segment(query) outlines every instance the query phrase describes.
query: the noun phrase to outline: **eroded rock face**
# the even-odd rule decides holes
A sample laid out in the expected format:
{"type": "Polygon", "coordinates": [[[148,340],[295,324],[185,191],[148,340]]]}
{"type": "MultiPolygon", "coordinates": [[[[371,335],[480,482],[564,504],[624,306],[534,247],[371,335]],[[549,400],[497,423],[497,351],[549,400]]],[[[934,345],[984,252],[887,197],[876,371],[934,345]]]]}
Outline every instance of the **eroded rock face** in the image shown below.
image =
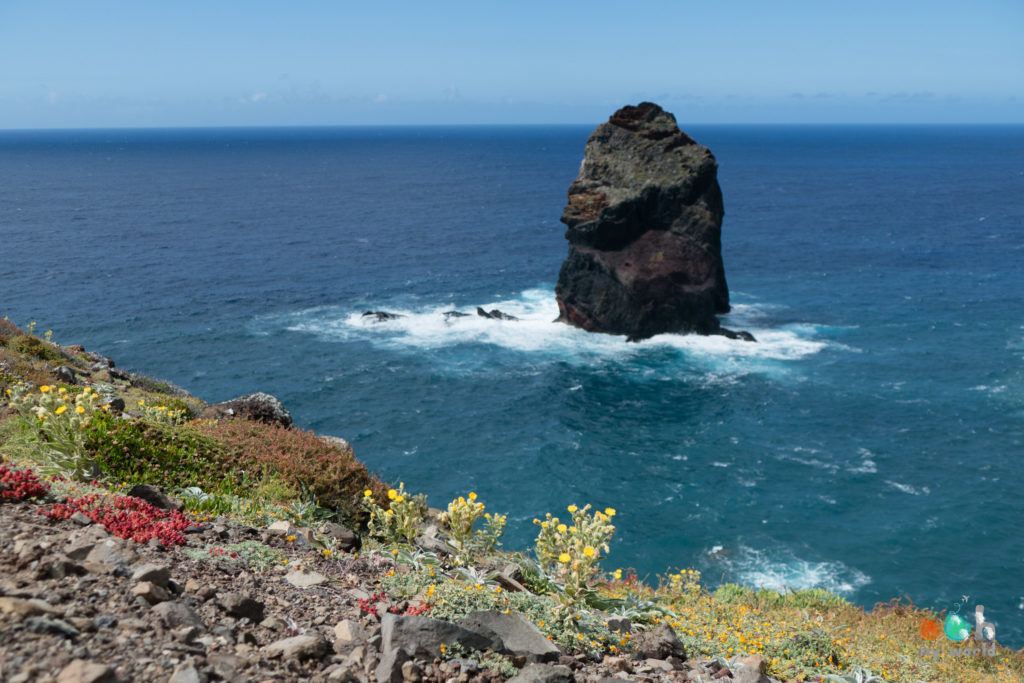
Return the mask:
{"type": "Polygon", "coordinates": [[[651,102],[622,108],[590,135],[578,177],[568,189],[568,204],[561,219],[568,227],[569,254],[562,266],[556,288],[561,321],[592,331],[626,335],[634,341],[664,332],[716,334],[720,328],[716,315],[731,310],[721,254],[722,195],[717,180],[717,164],[713,155],[678,128],[674,116],[651,102]]]}

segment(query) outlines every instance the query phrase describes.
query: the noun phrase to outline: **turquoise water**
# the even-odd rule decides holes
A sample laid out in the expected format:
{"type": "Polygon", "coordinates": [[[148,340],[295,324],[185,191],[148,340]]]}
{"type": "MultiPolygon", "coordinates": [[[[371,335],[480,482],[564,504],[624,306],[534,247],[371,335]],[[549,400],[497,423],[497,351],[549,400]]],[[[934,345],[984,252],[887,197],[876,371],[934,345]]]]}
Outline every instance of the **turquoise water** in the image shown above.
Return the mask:
{"type": "Polygon", "coordinates": [[[779,588],[823,586],[865,605],[899,596],[946,610],[966,596],[984,607],[1002,643],[1024,645],[1024,545],[1020,537],[1024,428],[1024,127],[687,127],[718,159],[725,202],[724,257],[735,310],[722,324],[752,331],[760,343],[665,335],[637,344],[556,324],[553,284],[567,248],[558,219],[591,126],[525,127],[196,130],[0,133],[0,314],[53,329],[58,340],[102,350],[124,366],[168,379],[211,401],[263,390],[281,397],[298,424],[350,439],[360,457],[384,477],[428,494],[434,506],[474,489],[491,510],[510,513],[506,547],[526,548],[534,536],[533,518],[584,501],[620,511],[608,566],[635,566],[643,576],[693,565],[710,580],[779,588]],[[440,311],[480,306],[513,312],[520,323],[467,318],[446,325],[440,311]],[[400,312],[405,318],[373,325],[358,315],[368,309],[400,312]]]}

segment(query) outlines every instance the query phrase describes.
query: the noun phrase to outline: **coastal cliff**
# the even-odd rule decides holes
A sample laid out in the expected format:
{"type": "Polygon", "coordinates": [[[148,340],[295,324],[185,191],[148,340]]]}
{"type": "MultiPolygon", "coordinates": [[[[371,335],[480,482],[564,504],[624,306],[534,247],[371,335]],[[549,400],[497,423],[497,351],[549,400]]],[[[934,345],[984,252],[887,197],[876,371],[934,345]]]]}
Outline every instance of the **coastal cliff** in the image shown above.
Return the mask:
{"type": "Polygon", "coordinates": [[[78,346],[62,346],[0,319],[0,680],[16,682],[107,683],[134,681],[205,682],[218,680],[470,682],[718,681],[722,683],[821,681],[1021,680],[1024,656],[989,642],[980,656],[967,658],[917,634],[939,632],[934,612],[892,602],[869,613],[822,589],[780,593],[727,584],[709,592],[696,569],[674,570],[648,584],[627,569],[602,570],[617,511],[571,504],[564,523],[550,514],[533,522],[540,530],[532,555],[498,548],[507,516],[485,511],[475,492],[453,499],[443,511],[426,507],[426,497],[386,486],[357,461],[348,442],[298,429],[281,402],[261,392],[211,406],[169,383],[121,370],[111,359],[78,346]],[[924,642],[926,655],[910,658],[924,642]]]}

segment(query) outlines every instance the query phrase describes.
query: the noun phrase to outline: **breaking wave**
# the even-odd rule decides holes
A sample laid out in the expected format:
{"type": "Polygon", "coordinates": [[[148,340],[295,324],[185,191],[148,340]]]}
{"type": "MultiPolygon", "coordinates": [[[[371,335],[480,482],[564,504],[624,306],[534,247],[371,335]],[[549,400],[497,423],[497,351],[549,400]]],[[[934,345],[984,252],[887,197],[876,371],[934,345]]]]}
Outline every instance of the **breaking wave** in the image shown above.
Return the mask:
{"type": "Polygon", "coordinates": [[[549,360],[581,365],[603,360],[624,362],[677,356],[703,366],[712,379],[755,372],[770,373],[786,372],[786,363],[819,353],[831,343],[816,337],[816,326],[800,324],[775,327],[757,325],[758,317],[765,311],[752,304],[737,304],[735,312],[722,318],[726,326],[749,330],[758,340],[757,344],[718,336],[664,334],[636,343],[627,343],[624,336],[594,334],[554,321],[559,313],[553,291],[537,288],[523,291],[518,297],[480,304],[486,310],[498,309],[519,319],[515,321],[487,319],[476,315],[475,307],[456,308],[449,304],[409,304],[381,302],[372,307],[401,316],[382,321],[362,316],[367,308],[329,306],[258,318],[254,324],[260,334],[275,329],[311,334],[325,341],[364,341],[379,347],[408,352],[430,351],[440,361],[446,357],[440,352],[490,347],[531,355],[531,360],[549,360]],[[444,312],[457,310],[470,315],[445,319],[444,312]]]}
{"type": "Polygon", "coordinates": [[[729,576],[736,582],[753,588],[774,590],[781,592],[819,588],[843,595],[849,595],[871,582],[871,577],[838,561],[810,561],[798,557],[787,548],[770,551],[760,550],[741,545],[734,553],[717,545],[708,554],[712,560],[721,563],[729,576]]]}

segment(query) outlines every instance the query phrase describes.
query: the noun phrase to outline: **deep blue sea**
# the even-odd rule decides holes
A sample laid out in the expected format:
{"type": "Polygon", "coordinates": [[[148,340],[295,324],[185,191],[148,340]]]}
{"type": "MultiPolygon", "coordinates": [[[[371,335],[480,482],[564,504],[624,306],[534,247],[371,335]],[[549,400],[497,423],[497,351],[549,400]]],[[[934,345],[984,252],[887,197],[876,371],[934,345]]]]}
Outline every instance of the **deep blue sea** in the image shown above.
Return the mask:
{"type": "Polygon", "coordinates": [[[760,343],[666,335],[637,344],[556,324],[553,285],[567,248],[559,218],[592,126],[254,129],[0,132],[0,314],[113,357],[119,366],[167,379],[212,402],[262,390],[280,397],[299,425],[350,439],[358,456],[385,479],[428,494],[435,507],[473,489],[492,511],[510,513],[506,548],[528,548],[535,534],[532,518],[587,502],[619,510],[608,568],[631,565],[650,578],[671,568],[698,567],[712,586],[726,580],[781,589],[823,586],[866,606],[900,596],[939,610],[980,603],[1004,645],[1024,643],[1024,127],[683,126],[717,156],[725,202],[724,259],[734,307],[724,326],[752,331],[760,343]],[[516,314],[520,323],[467,318],[446,325],[439,312],[480,306],[516,314]],[[371,308],[403,313],[403,319],[372,325],[359,316],[371,308]]]}

